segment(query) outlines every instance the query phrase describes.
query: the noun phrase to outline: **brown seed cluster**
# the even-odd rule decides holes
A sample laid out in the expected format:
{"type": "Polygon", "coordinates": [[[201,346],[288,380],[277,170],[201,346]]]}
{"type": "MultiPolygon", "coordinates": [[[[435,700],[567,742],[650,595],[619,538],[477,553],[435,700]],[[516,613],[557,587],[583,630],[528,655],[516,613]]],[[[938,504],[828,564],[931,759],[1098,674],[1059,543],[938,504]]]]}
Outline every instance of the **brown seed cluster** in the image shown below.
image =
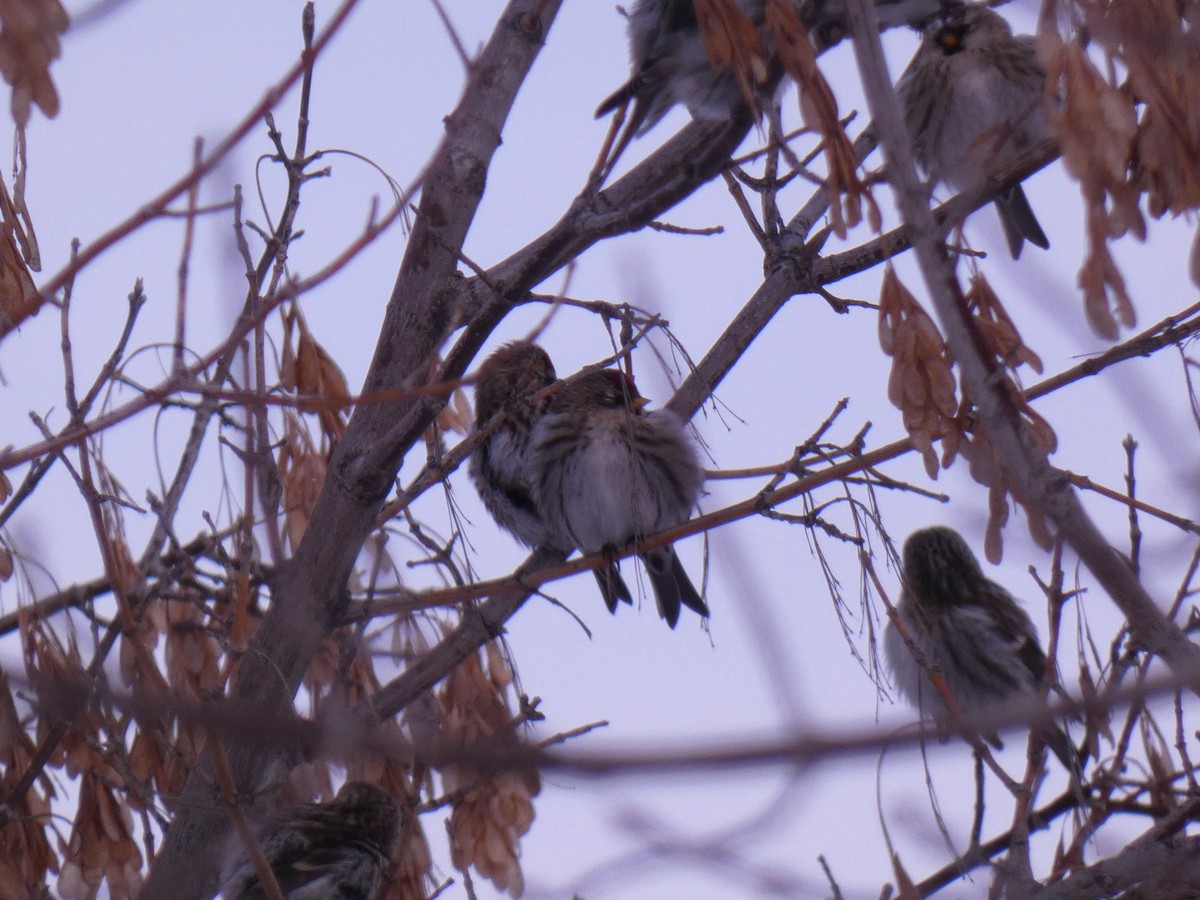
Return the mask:
{"type": "MultiPolygon", "coordinates": [[[[0,813],[10,824],[0,829],[0,896],[9,897],[37,896],[48,873],[58,873],[57,859],[46,835],[46,828],[50,823],[50,801],[55,794],[51,780],[43,774],[14,805],[0,813]]],[[[0,796],[9,797],[18,781],[27,770],[36,751],[36,745],[22,726],[14,701],[7,674],[0,670],[0,796]]]]}
{"type": "Polygon", "coordinates": [[[60,37],[70,23],[60,0],[0,0],[0,74],[13,88],[11,107],[14,120],[22,129],[28,120],[32,104],[36,104],[48,117],[55,117],[59,108],[59,96],[49,73],[49,66],[61,53],[60,37]]]}
{"type": "MultiPolygon", "coordinates": [[[[1141,241],[1147,234],[1140,203],[1144,195],[1150,216],[1176,215],[1200,207],[1200,45],[1195,36],[1194,12],[1185,15],[1176,0],[1143,0],[1137,3],[1111,3],[1104,0],[1047,0],[1039,28],[1039,53],[1046,69],[1051,121],[1067,170],[1079,181],[1087,209],[1088,255],[1079,276],[1089,322],[1098,334],[1115,340],[1119,326],[1132,327],[1135,320],[1133,305],[1107,243],[1130,232],[1141,241]]],[[[1193,246],[1190,270],[1193,280],[1200,284],[1200,236],[1193,246]]]]}
{"type": "Polygon", "coordinates": [[[760,92],[758,87],[768,79],[765,49],[759,34],[752,21],[733,0],[695,0],[695,10],[699,32],[709,59],[714,68],[728,67],[734,76],[744,99],[758,118],[763,112],[759,105],[760,92]]]}
{"type": "MultiPolygon", "coordinates": [[[[112,783],[113,772],[106,767],[98,767],[80,772],[79,788],[80,792],[79,807],[65,853],[65,860],[58,881],[58,891],[65,900],[93,900],[102,882],[106,881],[112,897],[135,897],[141,886],[142,858],[133,835],[133,823],[129,808],[122,802],[123,794],[112,783]]],[[[123,782],[118,778],[115,783],[123,787],[123,782]]]]}
{"type": "Polygon", "coordinates": [[[1039,374],[1043,371],[1042,362],[1036,353],[1025,344],[997,294],[980,271],[975,271],[971,276],[965,297],[975,325],[986,349],[1007,368],[1014,372],[1020,365],[1026,365],[1039,374]]]}
{"type": "MultiPolygon", "coordinates": [[[[130,786],[126,766],[103,749],[106,737],[118,735],[123,728],[99,702],[79,702],[78,687],[88,683],[77,647],[73,641],[65,646],[41,621],[26,619],[22,624],[26,670],[43,703],[59,715],[41,715],[38,721],[38,743],[44,741],[57,720],[64,719],[70,723],[49,762],[77,781],[80,798],[70,834],[62,853],[62,863],[57,884],[58,895],[69,900],[90,900],[106,881],[111,897],[135,897],[141,885],[142,856],[135,838],[127,791],[130,786]]],[[[40,853],[46,839],[31,832],[51,825],[48,819],[29,818],[18,836],[5,834],[5,841],[16,839],[29,845],[34,855],[22,864],[32,896],[40,896],[40,886],[54,865],[40,853]]],[[[44,814],[44,799],[33,786],[20,805],[32,815],[44,814]]],[[[5,896],[26,896],[25,891],[5,896]]],[[[24,767],[7,771],[21,773],[24,767]]]]}
{"type": "MultiPolygon", "coordinates": [[[[17,243],[23,236],[19,221],[14,225],[14,217],[7,216],[0,224],[0,338],[14,329],[26,319],[38,313],[43,305],[42,298],[30,274],[30,268],[17,243]]],[[[0,192],[8,193],[0,182],[0,192]]]]}
{"type": "MultiPolygon", "coordinates": [[[[473,766],[457,765],[443,768],[443,787],[454,797],[449,827],[453,863],[464,871],[469,865],[515,899],[524,891],[524,879],[519,860],[519,840],[530,828],[534,817],[533,798],[540,792],[540,778],[534,770],[486,774],[473,766]]],[[[445,747],[476,751],[492,746],[499,748],[516,741],[514,726],[516,721],[506,698],[512,678],[508,664],[494,641],[480,654],[473,654],[446,679],[439,694],[441,713],[441,741],[445,747]]]]}
{"type": "Polygon", "coordinates": [[[281,498],[283,517],[283,533],[292,550],[298,547],[308,526],[310,516],[324,483],[327,471],[328,455],[315,444],[301,417],[291,410],[285,410],[283,416],[284,432],[277,460],[278,473],[281,484],[281,498]]]}
{"type": "MultiPolygon", "coordinates": [[[[989,488],[989,516],[984,549],[990,560],[998,561],[1002,550],[1001,534],[1008,517],[1010,496],[1026,508],[1032,535],[1047,546],[1050,538],[1047,526],[1024,501],[1006,475],[1001,456],[982,422],[973,418],[969,394],[957,384],[951,352],[934,322],[890,267],[886,270],[881,294],[879,327],[881,348],[894,359],[888,385],[889,400],[901,411],[905,428],[923,458],[927,473],[934,479],[940,467],[947,467],[961,452],[975,481],[989,488]],[[932,446],[936,440],[943,442],[940,462],[932,446]]],[[[1034,351],[1025,345],[997,295],[980,271],[973,272],[965,299],[982,348],[1012,373],[1023,364],[1040,373],[1042,363],[1034,351]]],[[[1043,455],[1054,452],[1058,440],[1050,424],[1028,404],[1014,380],[1006,373],[997,371],[997,382],[1022,424],[1022,438],[1043,455]]]]}
{"type": "Polygon", "coordinates": [[[839,237],[845,237],[847,229],[862,222],[864,204],[871,228],[879,232],[881,225],[880,213],[868,186],[860,179],[853,147],[843,127],[833,91],[817,64],[817,55],[806,29],[795,13],[794,5],[788,0],[767,0],[766,23],[772,34],[780,61],[785,71],[797,83],[800,112],[805,126],[822,137],[822,152],[828,168],[827,176],[830,226],[839,237]]]}
{"type": "Polygon", "coordinates": [[[946,465],[951,460],[962,436],[957,416],[959,407],[950,351],[936,325],[889,265],[885,270],[880,299],[879,336],[881,349],[893,359],[888,385],[888,399],[901,411],[904,427],[924,460],[926,471],[931,478],[937,478],[940,463],[932,445],[936,440],[945,440],[946,465]]]}
{"type": "MultiPolygon", "coordinates": [[[[1039,374],[1043,370],[1040,358],[1023,341],[997,295],[981,273],[973,273],[965,298],[984,349],[1007,368],[1012,375],[996,379],[1022,426],[1022,438],[1040,455],[1053,453],[1057,448],[1057,436],[1047,420],[1035,411],[1025,399],[1015,380],[1017,367],[1027,365],[1039,374]]],[[[1050,547],[1051,535],[1047,524],[1022,497],[1007,475],[999,453],[981,420],[975,420],[959,450],[967,461],[973,480],[989,488],[989,515],[985,533],[985,556],[996,564],[1002,557],[1002,533],[1009,516],[1009,496],[1017,501],[1025,510],[1031,535],[1043,546],[1050,547]]],[[[969,416],[970,399],[964,388],[961,421],[969,416]]]]}
{"type": "Polygon", "coordinates": [[[299,410],[317,414],[323,436],[330,449],[344,434],[350,394],[344,375],[338,365],[310,331],[297,305],[283,313],[282,320],[284,330],[280,369],[280,382],[284,389],[299,395],[296,406],[299,410]]]}

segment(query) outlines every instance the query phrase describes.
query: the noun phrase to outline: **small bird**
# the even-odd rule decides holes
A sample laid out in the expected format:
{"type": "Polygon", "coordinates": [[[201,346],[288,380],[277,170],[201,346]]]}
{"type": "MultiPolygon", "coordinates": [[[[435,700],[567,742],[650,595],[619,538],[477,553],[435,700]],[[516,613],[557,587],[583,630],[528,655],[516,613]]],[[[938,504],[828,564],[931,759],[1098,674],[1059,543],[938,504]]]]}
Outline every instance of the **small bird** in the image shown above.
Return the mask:
{"type": "MultiPolygon", "coordinates": [[[[377,786],[359,780],[345,783],[332,802],[301,805],[266,829],[260,838],[260,845],[283,895],[290,900],[372,900],[381,883],[399,833],[400,813],[393,796],[377,786]]],[[[226,900],[256,900],[267,897],[254,867],[241,847],[239,863],[222,892],[226,900]]]]}
{"type": "MultiPolygon", "coordinates": [[[[1038,61],[1034,36],[1014,36],[1006,20],[990,8],[972,3],[954,3],[925,27],[918,51],[896,85],[917,160],[934,182],[943,182],[960,191],[974,190],[1049,136],[1043,101],[1046,73],[1038,61]]],[[[1049,242],[1018,183],[994,200],[1013,259],[1018,258],[1025,240],[1047,250],[1049,242]]]]}
{"type": "MultiPolygon", "coordinates": [[[[903,546],[902,592],[896,610],[914,644],[942,677],[963,714],[981,714],[991,707],[1023,699],[1039,703],[1048,660],[1038,643],[1036,630],[1028,615],[1002,586],[985,577],[973,552],[958,531],[937,525],[914,532],[903,546]]],[[[894,623],[889,622],[884,635],[885,652],[900,693],[944,731],[950,715],[945,703],[906,645],[894,623]]],[[[1077,770],[1079,758],[1066,734],[1047,717],[1034,724],[1044,741],[1069,770],[1077,770]]],[[[1002,745],[996,732],[983,736],[998,749],[1002,745]]]]}
{"type": "MultiPolygon", "coordinates": [[[[540,345],[527,341],[514,341],[502,346],[485,360],[475,387],[475,430],[480,433],[496,418],[499,424],[475,447],[469,462],[469,474],[486,508],[496,522],[527,548],[548,545],[569,553],[574,545],[569,542],[556,542],[544,523],[533,499],[531,437],[534,426],[549,406],[551,398],[549,388],[559,383],[550,357],[540,345]]],[[[610,608],[620,601],[632,604],[632,596],[615,565],[611,564],[595,571],[595,577],[610,608]]]]}
{"type": "MultiPolygon", "coordinates": [[[[583,552],[613,552],[645,536],[686,521],[695,504],[704,479],[703,469],[678,417],[666,410],[645,413],[646,402],[629,376],[616,369],[598,369],[566,382],[536,425],[533,436],[535,466],[534,495],[541,518],[558,541],[576,546],[583,552]]],[[[670,545],[644,551],[639,555],[647,569],[660,614],[674,629],[683,604],[706,618],[710,613],[670,545]]],[[[606,595],[610,612],[616,603],[606,595]]]]}
{"type": "Polygon", "coordinates": [[[645,133],[677,103],[683,103],[696,119],[718,121],[730,118],[748,99],[754,103],[756,113],[763,109],[759,99],[772,93],[782,74],[768,72],[768,49],[764,45],[765,3],[761,0],[716,0],[704,28],[711,34],[721,33],[725,59],[713,59],[701,28],[693,0],[636,0],[627,17],[632,69],[630,80],[600,104],[595,117],[601,117],[632,100],[629,127],[630,135],[645,133]]]}

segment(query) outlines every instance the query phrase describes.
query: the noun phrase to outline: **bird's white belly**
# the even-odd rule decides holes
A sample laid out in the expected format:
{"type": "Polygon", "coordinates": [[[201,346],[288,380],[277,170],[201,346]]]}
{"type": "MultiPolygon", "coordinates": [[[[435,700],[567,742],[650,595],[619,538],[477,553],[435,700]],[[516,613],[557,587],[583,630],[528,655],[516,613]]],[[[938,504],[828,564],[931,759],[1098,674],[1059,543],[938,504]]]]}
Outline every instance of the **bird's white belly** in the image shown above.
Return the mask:
{"type": "Polygon", "coordinates": [[[645,469],[615,438],[594,436],[588,447],[569,463],[563,488],[574,501],[566,503],[568,524],[580,549],[595,550],[607,545],[622,546],[635,537],[664,528],[661,511],[651,496],[645,469]]]}

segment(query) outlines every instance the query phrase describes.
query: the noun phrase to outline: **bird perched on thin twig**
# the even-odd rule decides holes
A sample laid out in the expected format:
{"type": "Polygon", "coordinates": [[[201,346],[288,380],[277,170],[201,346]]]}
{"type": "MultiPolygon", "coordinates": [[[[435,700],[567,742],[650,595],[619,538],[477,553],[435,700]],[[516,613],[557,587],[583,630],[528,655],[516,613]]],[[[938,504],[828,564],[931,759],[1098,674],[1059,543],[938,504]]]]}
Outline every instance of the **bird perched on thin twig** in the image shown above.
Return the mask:
{"type": "MultiPolygon", "coordinates": [[[[965,715],[978,715],[993,707],[1022,699],[1037,705],[1047,673],[1047,658],[1038,643],[1036,630],[1028,615],[1002,586],[984,576],[977,559],[961,535],[949,527],[935,526],[913,532],[903,548],[902,593],[895,609],[911,640],[932,667],[940,673],[955,701],[965,715]]],[[[900,693],[944,730],[949,723],[949,712],[944,700],[910,652],[894,623],[889,622],[884,635],[885,652],[900,693]]],[[[1034,726],[1049,747],[1069,769],[1077,770],[1079,757],[1063,730],[1045,715],[1034,717],[1034,726]]],[[[983,736],[997,748],[1003,745],[993,731],[983,736]]]]}
{"type": "MultiPolygon", "coordinates": [[[[502,346],[485,360],[475,387],[475,429],[483,436],[470,457],[469,472],[476,489],[493,519],[525,546],[532,548],[544,544],[569,552],[574,546],[570,541],[556,542],[556,535],[547,528],[534,502],[533,493],[534,476],[531,439],[534,426],[549,406],[551,399],[549,388],[558,383],[554,366],[547,352],[535,342],[515,341],[502,346]]],[[[613,562],[596,570],[595,577],[611,609],[619,601],[632,603],[632,595],[613,562]]]]}
{"type": "MultiPolygon", "coordinates": [[[[399,833],[400,813],[395,800],[384,790],[367,782],[354,781],[344,784],[332,802],[301,805],[265,829],[259,843],[282,894],[289,900],[371,900],[379,887],[399,833]]],[[[256,900],[267,897],[255,869],[241,848],[239,863],[222,892],[226,900],[256,900]]]]}
{"type": "MultiPolygon", "coordinates": [[[[925,27],[919,49],[896,86],[916,158],[932,180],[944,182],[959,191],[975,190],[1049,136],[1043,101],[1046,74],[1037,59],[1035,37],[1028,35],[1014,36],[1006,20],[996,12],[980,4],[955,2],[925,27]]],[[[994,201],[1013,257],[1018,259],[1025,239],[1046,250],[1050,243],[1037,220],[1020,184],[1013,185],[994,201]]]]}
{"type": "MultiPolygon", "coordinates": [[[[705,475],[680,419],[667,410],[645,413],[646,402],[629,376],[617,369],[598,369],[566,382],[534,427],[534,495],[541,518],[555,538],[587,552],[617,550],[645,536],[686,521],[695,505],[705,475]]],[[[674,628],[683,605],[706,617],[710,611],[685,572],[672,546],[650,548],[639,554],[646,567],[661,616],[674,628]]],[[[608,607],[615,610],[616,600],[606,591],[608,607]]]]}

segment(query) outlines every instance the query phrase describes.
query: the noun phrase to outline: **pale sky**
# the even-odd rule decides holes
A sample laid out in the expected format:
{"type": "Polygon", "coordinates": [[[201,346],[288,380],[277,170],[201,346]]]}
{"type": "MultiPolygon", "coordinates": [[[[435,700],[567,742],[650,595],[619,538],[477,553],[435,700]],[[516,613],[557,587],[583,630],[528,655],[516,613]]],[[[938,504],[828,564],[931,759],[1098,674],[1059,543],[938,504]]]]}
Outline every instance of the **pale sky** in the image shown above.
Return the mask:
{"type": "MultiPolygon", "coordinates": [[[[611,725],[568,747],[587,751],[713,747],[805,729],[899,729],[915,715],[883,698],[851,652],[868,654],[855,553],[827,537],[821,539],[849,605],[845,637],[805,529],[755,518],[709,534],[710,633],[687,610],[674,633],[661,622],[631,561],[622,570],[643,601],[610,617],[586,574],[547,587],[593,631],[590,639],[562,609],[533,597],[510,623],[508,636],[524,691],[542,698],[546,735],[605,718],[611,725]]],[[[530,897],[630,900],[647,897],[732,898],[821,895],[827,888],[816,857],[822,853],[847,897],[874,897],[892,877],[880,829],[876,779],[888,828],[911,875],[923,878],[950,858],[935,826],[917,752],[905,750],[793,772],[781,765],[665,777],[547,774],[521,854],[530,897]]],[[[29,202],[45,262],[39,284],[65,264],[73,236],[87,244],[187,170],[196,136],[215,144],[293,61],[299,48],[299,3],[177,0],[169,4],[130,0],[89,26],[68,33],[53,72],[63,109],[53,122],[36,113],[29,134],[29,202]]],[[[694,422],[712,454],[711,469],[782,463],[845,396],[851,403],[827,438],[845,444],[869,421],[868,447],[903,437],[899,413],[885,399],[888,368],[869,309],[838,316],[818,297],[797,297],[775,320],[717,392],[726,414],[701,413],[694,422]]],[[[557,220],[586,177],[608,127],[592,111],[629,74],[624,24],[612,3],[566,2],[511,115],[465,252],[483,267],[509,256],[557,220]]],[[[309,147],[359,153],[408,185],[427,162],[462,86],[464,72],[430,0],[363,1],[316,68],[309,147]]],[[[605,242],[580,258],[565,291],[573,297],[627,302],[663,313],[694,359],[701,357],[762,280],[761,253],[719,179],[666,215],[673,225],[726,227],[725,234],[699,238],[647,231],[605,242]]],[[[1195,433],[1178,353],[1166,351],[1074,385],[1036,404],[1060,437],[1054,464],[1121,490],[1126,433],[1139,440],[1139,496],[1187,517],[1196,511],[1195,433]]],[[[1088,329],[1074,280],[1082,257],[1082,213],[1075,186],[1056,162],[1025,186],[1053,246],[1010,261],[993,211],[972,217],[967,236],[990,255],[981,265],[1050,376],[1109,346],[1088,329]]],[[[151,225],[100,258],[76,282],[72,329],[79,382],[90,383],[125,321],[125,297],[140,276],[150,299],[134,337],[130,375],[144,384],[158,380],[171,357],[153,345],[171,339],[183,226],[174,221],[151,225]]],[[[362,381],[405,242],[396,227],[303,303],[308,322],[356,390],[362,381]]],[[[0,444],[23,446],[40,438],[26,412],[64,424],[58,314],[48,309],[0,345],[0,444]]],[[[61,465],[8,527],[13,540],[47,567],[35,580],[39,592],[96,576],[102,570],[83,504],[61,465]]],[[[359,159],[329,154],[332,176],[306,187],[289,269],[300,276],[315,271],[359,233],[374,197],[391,202],[383,177],[359,159]]],[[[930,484],[917,457],[886,464],[884,474],[951,497],[947,506],[908,493],[875,491],[891,537],[937,522],[953,524],[981,551],[988,496],[959,463],[930,484]]],[[[203,352],[225,333],[246,289],[227,216],[204,220],[191,261],[187,339],[203,352]]],[[[1188,223],[1152,223],[1149,243],[1118,246],[1142,328],[1193,303],[1196,288],[1187,281],[1188,223]]],[[[171,411],[158,420],[148,412],[105,436],[106,457],[134,501],[161,490],[150,449],[156,440],[168,473],[190,417],[171,411]]],[[[241,182],[250,219],[263,222],[254,185],[257,170],[271,215],[280,208],[282,177],[258,157],[272,149],[259,127],[205,185],[208,202],[241,182]]],[[[481,577],[506,575],[525,554],[489,521],[462,469],[450,482],[469,521],[470,562],[481,577]]],[[[928,754],[942,813],[960,850],[971,815],[971,751],[954,739],[928,754]]],[[[1044,635],[1046,610],[1027,568],[1047,578],[1048,560],[1013,513],[1002,566],[984,568],[1024,601],[1044,635]]],[[[610,353],[608,338],[597,319],[565,309],[541,338],[563,375],[610,353]]],[[[1179,531],[1145,517],[1144,573],[1153,597],[1166,607],[1192,548],[1179,531]]],[[[176,523],[184,541],[205,529],[200,511],[226,516],[220,468],[237,460],[218,451],[214,437],[176,523]]],[[[472,52],[484,41],[502,4],[491,0],[441,0],[463,43],[472,52]]],[[[864,111],[850,47],[840,47],[820,60],[844,111],[864,111]]],[[[1119,549],[1127,549],[1126,510],[1090,494],[1084,504],[1119,549]]],[[[1098,644],[1106,648],[1117,623],[1109,599],[1093,586],[1083,600],[1098,644]]],[[[712,510],[754,494],[761,480],[710,482],[701,508],[712,510]]],[[[660,406],[671,389],[651,353],[635,354],[641,390],[660,406]]],[[[628,166],[688,121],[678,109],[629,150],[628,166]]],[[[526,334],[546,311],[534,305],[503,322],[494,343],[526,334]]],[[[841,296],[878,300],[878,274],[874,271],[832,287],[841,296]]],[[[1005,828],[1011,806],[993,780],[985,837],[1005,828]]],[[[440,814],[422,820],[444,875],[451,875],[440,814]]],[[[886,36],[895,75],[917,43],[912,33],[886,36]]],[[[697,584],[702,576],[702,540],[690,537],[677,548],[697,584]]],[[[1004,9],[1018,32],[1034,29],[1035,3],[1019,0],[1004,9]]],[[[294,143],[295,91],[274,110],[287,147],[294,143]]],[[[420,510],[427,522],[447,528],[444,497],[431,491],[420,510]]],[[[1024,766],[1024,737],[1014,731],[1002,760],[1016,773],[1024,766]]],[[[129,513],[126,527],[137,554],[153,522],[129,513]]],[[[898,579],[875,543],[875,565],[894,600],[898,579]]],[[[982,896],[988,879],[981,875],[945,896],[982,896]]],[[[907,258],[898,265],[909,288],[924,300],[920,279],[907,258]]],[[[0,613],[22,600],[14,581],[0,587],[0,613]]],[[[0,660],[20,671],[19,647],[0,644],[0,660]]],[[[850,529],[844,502],[828,509],[829,519],[850,529]]],[[[1073,641],[1059,657],[1067,673],[1075,669],[1073,641]]],[[[896,221],[888,193],[878,191],[886,221],[896,221]]],[[[392,550],[402,562],[418,552],[394,540],[392,550]]],[[[790,190],[785,219],[808,194],[790,190]]],[[[1077,628],[1072,606],[1064,615],[1064,639],[1077,628]]],[[[1050,798],[1065,780],[1052,761],[1050,798]]],[[[415,569],[409,586],[427,585],[427,569],[415,569]]],[[[784,114],[796,121],[794,93],[786,94],[784,114]]],[[[335,6],[319,2],[318,29],[335,6]]],[[[824,504],[841,495],[828,488],[814,498],[824,504]]],[[[540,290],[563,290],[560,276],[540,290]]],[[[442,896],[465,897],[459,883],[442,896]]],[[[1043,866],[1054,838],[1041,843],[1043,866]]]]}

